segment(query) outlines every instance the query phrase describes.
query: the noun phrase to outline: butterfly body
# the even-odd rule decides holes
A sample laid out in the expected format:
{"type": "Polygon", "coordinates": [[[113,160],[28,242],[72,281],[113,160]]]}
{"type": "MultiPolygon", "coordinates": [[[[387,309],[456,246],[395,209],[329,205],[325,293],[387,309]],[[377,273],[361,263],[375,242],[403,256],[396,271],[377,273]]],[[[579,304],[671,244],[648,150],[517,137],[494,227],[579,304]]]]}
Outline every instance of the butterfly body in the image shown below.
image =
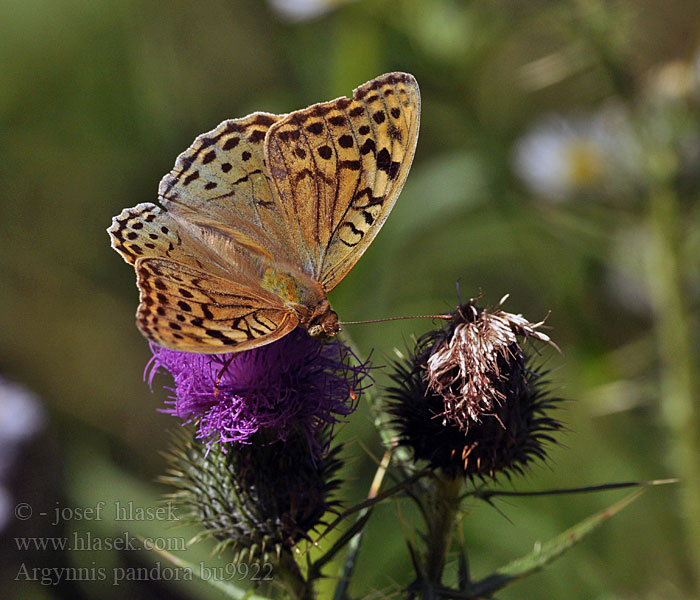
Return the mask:
{"type": "Polygon", "coordinates": [[[388,215],[406,179],[415,148],[419,125],[420,97],[414,77],[404,73],[387,73],[357,88],[352,98],[341,98],[283,115],[260,113],[222,122],[217,128],[198,137],[177,159],[174,169],[161,180],[158,205],[147,202],[121,212],[108,230],[113,246],[136,271],[140,297],[136,323],[147,339],[176,350],[210,353],[239,351],[270,343],[302,325],[313,336],[333,336],[340,330],[337,314],[332,310],[326,294],[345,276],[373,240],[388,215]]]}
{"type": "Polygon", "coordinates": [[[340,330],[337,315],[332,309],[324,291],[308,276],[296,276],[286,271],[282,271],[274,267],[268,267],[263,276],[261,282],[262,287],[275,294],[283,304],[299,317],[299,325],[306,328],[312,337],[326,336],[331,337],[337,334],[340,330]]]}

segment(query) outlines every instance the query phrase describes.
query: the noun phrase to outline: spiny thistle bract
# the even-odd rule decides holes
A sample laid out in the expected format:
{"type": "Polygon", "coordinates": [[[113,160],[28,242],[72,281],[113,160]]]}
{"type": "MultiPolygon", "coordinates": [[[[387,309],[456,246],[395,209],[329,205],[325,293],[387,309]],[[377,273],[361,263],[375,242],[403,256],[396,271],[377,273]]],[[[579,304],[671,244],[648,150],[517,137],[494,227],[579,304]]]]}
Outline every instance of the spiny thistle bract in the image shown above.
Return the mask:
{"type": "MultiPolygon", "coordinates": [[[[205,528],[194,540],[213,537],[219,541],[215,549],[220,552],[230,547],[234,553],[234,561],[276,561],[283,551],[291,549],[303,540],[310,540],[310,533],[320,524],[326,511],[335,510],[337,503],[332,497],[339,484],[336,474],[342,463],[338,456],[341,447],[336,446],[320,458],[312,456],[303,433],[296,433],[283,442],[275,439],[275,435],[262,431],[254,436],[250,444],[215,444],[208,448],[185,433],[178,433],[167,457],[170,469],[161,481],[177,489],[167,496],[182,510],[181,522],[205,528]]],[[[326,446],[327,439],[318,442],[326,446]]]]}
{"type": "Polygon", "coordinates": [[[549,397],[545,388],[544,374],[531,366],[532,362],[522,350],[516,336],[535,338],[541,341],[549,341],[548,337],[534,330],[541,324],[531,324],[522,317],[499,310],[491,312],[479,308],[470,302],[460,306],[444,328],[427,333],[418,340],[414,353],[410,357],[394,362],[393,385],[386,390],[389,398],[387,407],[400,444],[411,449],[416,460],[426,460],[432,468],[439,468],[449,476],[496,477],[500,474],[522,473],[525,466],[533,460],[546,458],[545,444],[553,441],[552,433],[561,429],[560,423],[547,414],[561,399],[549,397]]]}

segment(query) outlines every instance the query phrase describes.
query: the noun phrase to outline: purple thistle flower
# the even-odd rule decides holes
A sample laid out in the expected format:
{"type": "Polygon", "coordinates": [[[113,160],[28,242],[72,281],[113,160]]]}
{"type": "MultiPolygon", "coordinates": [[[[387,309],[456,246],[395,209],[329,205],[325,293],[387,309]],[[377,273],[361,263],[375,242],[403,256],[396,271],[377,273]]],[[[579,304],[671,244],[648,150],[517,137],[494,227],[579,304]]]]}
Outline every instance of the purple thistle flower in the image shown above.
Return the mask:
{"type": "Polygon", "coordinates": [[[175,351],[151,344],[153,357],[146,368],[145,377],[151,387],[156,373],[161,369],[170,372],[174,379],[173,395],[165,412],[184,419],[185,423],[198,422],[198,438],[210,442],[227,442],[250,443],[251,436],[260,430],[271,430],[278,439],[285,440],[297,429],[302,431],[312,449],[318,451],[317,434],[324,426],[336,423],[354,410],[368,374],[367,363],[361,363],[347,346],[338,340],[320,341],[312,338],[302,329],[297,329],[276,342],[254,349],[234,354],[200,354],[175,351]]]}

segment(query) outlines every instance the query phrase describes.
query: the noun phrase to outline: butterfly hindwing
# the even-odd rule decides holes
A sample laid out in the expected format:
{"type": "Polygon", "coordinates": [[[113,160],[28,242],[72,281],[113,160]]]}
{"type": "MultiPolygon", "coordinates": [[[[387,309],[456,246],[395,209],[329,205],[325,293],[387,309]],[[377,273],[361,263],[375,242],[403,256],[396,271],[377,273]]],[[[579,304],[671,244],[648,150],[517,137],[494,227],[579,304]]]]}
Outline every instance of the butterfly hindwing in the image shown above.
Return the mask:
{"type": "Polygon", "coordinates": [[[352,99],[341,98],[291,113],[271,126],[265,141],[265,154],[268,167],[279,197],[287,229],[295,246],[299,248],[305,270],[329,291],[346,275],[375,237],[388,215],[407,177],[417,141],[420,113],[420,97],[417,83],[410,74],[390,73],[370,81],[356,89],[352,99]]]}
{"type": "Polygon", "coordinates": [[[121,214],[113,218],[112,224],[108,229],[113,248],[122,255],[125,261],[132,265],[141,258],[164,258],[171,259],[179,263],[206,270],[211,274],[226,278],[229,272],[228,267],[235,266],[239,272],[238,279],[245,278],[246,283],[255,285],[256,275],[246,277],[246,273],[254,270],[247,253],[231,251],[225,260],[218,254],[212,244],[203,243],[192,230],[192,225],[186,221],[176,220],[170,212],[151,203],[142,203],[134,207],[123,210],[121,214]]]}
{"type": "Polygon", "coordinates": [[[140,303],[137,314],[138,327],[147,338],[163,346],[181,351],[214,353],[239,351],[269,343],[291,332],[299,323],[295,313],[283,307],[279,300],[262,289],[254,289],[171,260],[158,258],[143,258],[136,262],[137,282],[140,292],[140,303]]]}
{"type": "Polygon", "coordinates": [[[112,247],[130,264],[134,265],[137,260],[142,257],[166,257],[187,262],[186,253],[182,250],[181,239],[178,233],[178,227],[165,210],[151,203],[142,203],[132,208],[124,209],[120,214],[113,218],[112,224],[107,230],[110,236],[112,247]]]}

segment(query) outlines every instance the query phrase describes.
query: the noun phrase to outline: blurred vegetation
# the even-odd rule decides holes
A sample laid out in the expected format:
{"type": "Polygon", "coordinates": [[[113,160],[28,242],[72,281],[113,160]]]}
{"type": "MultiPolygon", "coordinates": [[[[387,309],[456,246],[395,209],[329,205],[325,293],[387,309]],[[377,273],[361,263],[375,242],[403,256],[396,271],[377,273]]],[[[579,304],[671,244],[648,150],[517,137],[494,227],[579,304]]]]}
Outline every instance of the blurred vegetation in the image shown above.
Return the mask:
{"type": "MultiPolygon", "coordinates": [[[[565,356],[543,355],[557,393],[571,399],[564,417],[569,431],[551,452],[551,464],[512,484],[518,489],[539,489],[680,476],[681,487],[654,489],[551,567],[501,593],[500,598],[692,599],[700,588],[700,521],[698,415],[698,306],[700,282],[700,6],[696,0],[638,1],[569,0],[558,2],[425,0],[344,2],[321,16],[292,22],[267,2],[220,0],[158,2],[126,0],[5,0],[0,7],[0,269],[0,374],[23,383],[40,397],[50,416],[46,429],[26,449],[11,479],[12,502],[27,501],[37,509],[132,501],[137,506],[154,505],[164,489],[153,482],[165,467],[160,454],[176,421],[158,412],[167,392],[150,392],[141,377],[150,353],[133,320],[137,299],[133,272],[110,248],[105,229],[122,208],[156,199],[157,182],[196,135],[227,119],[258,110],[285,112],[344,94],[378,74],[397,69],[414,73],[422,89],[422,128],[412,172],[393,213],[363,259],[330,296],[343,320],[438,312],[479,293],[488,305],[511,293],[505,309],[537,321],[544,316],[565,356]],[[633,150],[605,182],[600,169],[585,169],[555,198],[534,190],[514,167],[514,148],[547,115],[583,120],[610,108],[624,115],[626,131],[603,125],[609,138],[631,135],[633,150]]],[[[11,521],[2,538],[2,597],[201,598],[221,596],[199,585],[149,581],[112,586],[98,580],[51,586],[14,580],[21,561],[38,566],[147,566],[162,558],[136,551],[29,555],[12,548],[12,535],[65,535],[88,529],[95,535],[191,536],[162,521],[114,522],[109,511],[100,522],[67,521],[54,527],[38,517],[25,523],[11,521]]],[[[463,533],[474,575],[484,574],[619,498],[613,494],[527,499],[498,504],[505,516],[479,503],[464,518],[463,533]]],[[[376,509],[360,553],[353,595],[393,591],[413,577],[403,536],[413,530],[414,513],[388,504],[376,509]]],[[[380,447],[366,410],[361,408],[340,433],[348,442],[345,496],[359,502],[366,493],[380,447]]],[[[379,364],[429,324],[405,321],[351,328],[352,339],[379,364]]],[[[202,546],[188,551],[188,561],[214,561],[202,546]]]]}

